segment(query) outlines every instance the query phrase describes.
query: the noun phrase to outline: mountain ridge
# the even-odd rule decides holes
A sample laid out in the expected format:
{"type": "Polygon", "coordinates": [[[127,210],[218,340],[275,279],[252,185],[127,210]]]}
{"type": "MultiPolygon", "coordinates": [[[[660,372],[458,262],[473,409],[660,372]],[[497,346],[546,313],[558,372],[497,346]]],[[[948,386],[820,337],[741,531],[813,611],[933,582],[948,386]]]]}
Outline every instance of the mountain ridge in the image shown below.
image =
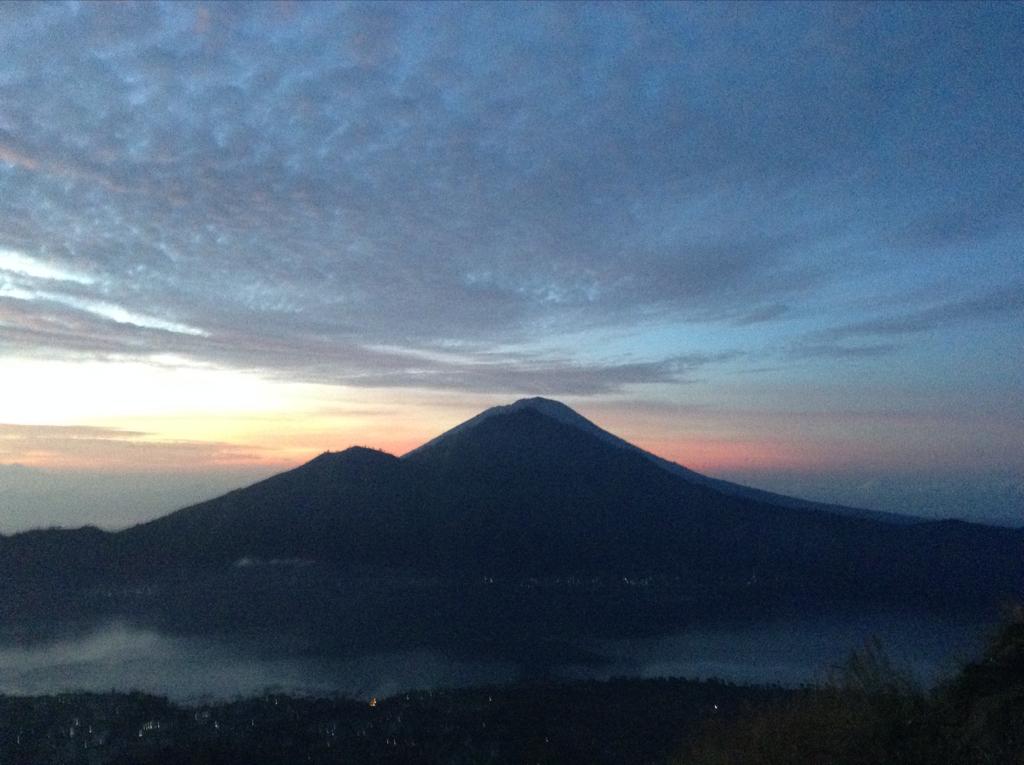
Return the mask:
{"type": "Polygon", "coordinates": [[[33,592],[33,581],[55,581],[68,586],[179,577],[227,575],[243,560],[313,561],[330,570],[408,571],[410,575],[453,582],[502,577],[512,581],[554,580],[654,580],[674,583],[671,590],[688,602],[874,600],[894,603],[909,599],[940,604],[987,602],[1024,590],[1024,532],[966,523],[896,523],[803,507],[785,507],[727,492],[664,467],[664,461],[613,436],[558,402],[528,399],[484,412],[401,457],[362,447],[323,453],[307,463],[254,484],[118,532],[88,531],[39,532],[0,539],[0,576],[33,592]]]}

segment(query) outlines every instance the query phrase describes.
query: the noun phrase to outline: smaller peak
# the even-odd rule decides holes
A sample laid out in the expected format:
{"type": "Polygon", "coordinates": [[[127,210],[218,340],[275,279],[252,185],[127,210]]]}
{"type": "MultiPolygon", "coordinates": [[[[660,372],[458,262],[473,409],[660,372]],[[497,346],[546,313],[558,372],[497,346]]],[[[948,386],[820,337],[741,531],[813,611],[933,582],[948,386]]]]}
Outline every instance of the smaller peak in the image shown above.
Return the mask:
{"type": "Polygon", "coordinates": [[[386,456],[386,453],[381,450],[369,447],[354,445],[340,452],[333,453],[339,457],[343,456],[374,455],[381,455],[386,456]]]}
{"type": "Polygon", "coordinates": [[[394,459],[393,456],[381,450],[360,446],[352,446],[340,451],[325,451],[310,461],[307,465],[322,464],[336,464],[345,462],[394,459]]]}

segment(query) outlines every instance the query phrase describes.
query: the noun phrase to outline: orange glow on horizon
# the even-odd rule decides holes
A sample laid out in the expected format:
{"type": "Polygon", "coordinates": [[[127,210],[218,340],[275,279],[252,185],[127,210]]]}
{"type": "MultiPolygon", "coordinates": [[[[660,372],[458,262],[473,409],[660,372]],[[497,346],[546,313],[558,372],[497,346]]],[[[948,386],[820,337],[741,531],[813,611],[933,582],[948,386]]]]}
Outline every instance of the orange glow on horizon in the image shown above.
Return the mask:
{"type": "MultiPolygon", "coordinates": [[[[0,465],[18,463],[33,467],[104,472],[191,472],[215,469],[265,469],[268,474],[295,467],[323,452],[364,445],[399,457],[492,405],[509,403],[511,397],[469,397],[453,392],[379,390],[277,380],[242,371],[213,368],[164,357],[149,362],[62,362],[12,358],[0,359],[0,379],[4,380],[5,396],[0,402],[0,465]]],[[[640,403],[588,400],[570,403],[595,424],[661,457],[713,476],[736,471],[821,471],[885,465],[902,469],[945,463],[953,465],[977,445],[969,429],[948,432],[941,421],[858,417],[837,415],[825,423],[820,417],[754,412],[742,416],[697,408],[672,410],[640,403]]]]}
{"type": "Polygon", "coordinates": [[[151,362],[88,361],[75,362],[9,358],[0,360],[0,379],[4,380],[5,397],[0,402],[0,464],[20,464],[33,467],[104,472],[191,471],[215,468],[267,468],[268,472],[292,468],[325,451],[339,451],[355,445],[377,448],[399,456],[436,435],[441,429],[436,411],[414,399],[396,403],[386,392],[274,380],[250,373],[192,364],[179,359],[158,359],[151,362]]]}
{"type": "Polygon", "coordinates": [[[727,472],[777,472],[828,473],[881,469],[918,470],[945,463],[954,466],[957,453],[954,447],[947,455],[917,444],[897,443],[875,443],[854,440],[809,438],[786,441],[779,439],[722,439],[708,436],[690,439],[654,440],[648,439],[635,441],[637,446],[683,466],[714,477],[727,472]]]}
{"type": "Polygon", "coordinates": [[[742,469],[807,469],[832,465],[839,461],[811,445],[806,445],[777,441],[738,440],[704,437],[687,439],[659,440],[646,439],[635,444],[639,447],[692,470],[713,475],[722,471],[742,469]]]}

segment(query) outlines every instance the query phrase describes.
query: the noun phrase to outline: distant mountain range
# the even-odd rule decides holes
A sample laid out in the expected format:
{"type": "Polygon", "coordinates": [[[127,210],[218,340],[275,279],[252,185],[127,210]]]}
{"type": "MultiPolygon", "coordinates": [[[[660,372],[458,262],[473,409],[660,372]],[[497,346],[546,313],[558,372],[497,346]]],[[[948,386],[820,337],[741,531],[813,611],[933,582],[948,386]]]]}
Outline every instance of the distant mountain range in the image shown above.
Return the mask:
{"type": "MultiPolygon", "coordinates": [[[[324,453],[306,464],[253,485],[113,534],[95,529],[33,531],[0,539],[0,572],[8,605],[34,599],[39,591],[119,591],[171,580],[192,583],[212,577],[272,576],[267,572],[327,571],[409,582],[489,582],[573,587],[573,583],[638,583],[661,592],[659,603],[876,603],[951,606],[989,604],[1024,594],[1024,531],[951,521],[930,521],[800,500],[710,478],[646,452],[605,431],[560,402],[535,397],[488,410],[401,457],[359,447],[324,453]]],[[[178,602],[194,602],[177,590],[178,602]]]]}

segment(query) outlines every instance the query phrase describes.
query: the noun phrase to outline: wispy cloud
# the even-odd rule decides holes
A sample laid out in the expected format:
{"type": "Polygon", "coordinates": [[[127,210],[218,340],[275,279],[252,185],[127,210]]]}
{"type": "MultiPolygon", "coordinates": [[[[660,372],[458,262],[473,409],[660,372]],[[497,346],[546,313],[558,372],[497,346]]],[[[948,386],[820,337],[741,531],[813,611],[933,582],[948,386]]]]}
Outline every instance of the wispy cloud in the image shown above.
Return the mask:
{"type": "Polygon", "coordinates": [[[345,384],[375,387],[410,387],[465,390],[481,393],[497,393],[513,390],[525,395],[590,395],[615,391],[627,385],[689,382],[695,373],[707,366],[737,358],[739,354],[731,352],[719,354],[695,354],[648,362],[584,364],[566,359],[548,359],[519,356],[511,357],[495,357],[487,363],[473,361],[460,364],[449,363],[400,368],[384,373],[376,372],[342,380],[345,384]]]}
{"type": "Polygon", "coordinates": [[[834,339],[841,339],[870,336],[892,336],[909,335],[934,330],[951,324],[1024,313],[1024,285],[1016,284],[994,290],[982,295],[947,301],[912,311],[851,323],[823,331],[822,336],[834,339]]]}
{"type": "Polygon", "coordinates": [[[87,275],[73,272],[62,267],[24,254],[10,249],[0,249],[0,272],[44,280],[67,281],[86,285],[94,283],[93,279],[87,275]]]}
{"type": "Polygon", "coordinates": [[[31,425],[0,423],[0,439],[7,440],[16,440],[38,438],[49,440],[74,439],[86,439],[90,440],[105,439],[128,439],[146,436],[144,432],[112,428],[91,426],[59,425],[31,425]]]}
{"type": "Polygon", "coordinates": [[[151,472],[188,465],[203,467],[258,464],[264,456],[262,449],[215,441],[175,440],[162,439],[149,433],[125,429],[83,426],[20,425],[0,423],[0,464],[9,463],[55,467],[151,472]]]}
{"type": "Polygon", "coordinates": [[[896,344],[882,343],[863,345],[851,345],[840,343],[798,343],[790,347],[787,355],[792,358],[803,359],[861,359],[885,356],[898,351],[900,346],[896,344]]]}

